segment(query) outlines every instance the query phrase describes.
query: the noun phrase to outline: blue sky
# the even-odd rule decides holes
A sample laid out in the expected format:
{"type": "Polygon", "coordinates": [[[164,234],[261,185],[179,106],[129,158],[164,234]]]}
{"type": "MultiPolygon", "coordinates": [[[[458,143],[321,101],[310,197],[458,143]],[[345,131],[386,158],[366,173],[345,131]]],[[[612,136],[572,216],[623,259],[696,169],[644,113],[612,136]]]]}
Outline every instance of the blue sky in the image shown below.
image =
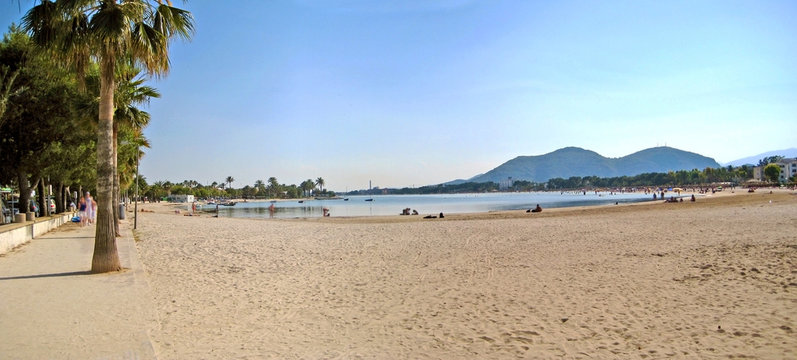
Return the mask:
{"type": "MultiPolygon", "coordinates": [[[[337,191],[367,188],[369,179],[378,187],[422,186],[477,175],[519,155],[541,155],[569,145],[585,148],[609,157],[619,157],[650,147],[666,145],[708,156],[722,162],[797,145],[797,21],[796,1],[590,1],[414,0],[392,1],[341,0],[195,1],[174,3],[194,13],[197,31],[191,43],[175,42],[171,49],[171,74],[152,83],[164,95],[149,105],[152,121],[145,133],[153,145],[142,161],[141,172],[150,180],[218,182],[233,175],[235,188],[274,176],[287,185],[323,176],[327,187],[337,191]]],[[[0,2],[0,19],[5,25],[17,20],[33,1],[9,1],[0,2]]]]}

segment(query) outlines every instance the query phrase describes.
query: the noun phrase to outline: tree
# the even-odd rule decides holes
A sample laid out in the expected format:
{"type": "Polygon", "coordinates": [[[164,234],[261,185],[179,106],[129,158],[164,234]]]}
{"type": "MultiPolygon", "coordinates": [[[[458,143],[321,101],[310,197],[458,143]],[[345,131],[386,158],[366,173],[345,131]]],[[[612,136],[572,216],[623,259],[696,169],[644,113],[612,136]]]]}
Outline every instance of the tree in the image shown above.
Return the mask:
{"type": "MultiPolygon", "coordinates": [[[[114,223],[115,230],[119,237],[119,216],[116,205],[120,203],[120,197],[123,186],[120,178],[131,179],[134,168],[135,161],[126,163],[119,163],[120,131],[125,138],[127,147],[135,147],[136,150],[142,146],[149,147],[148,143],[142,132],[144,127],[149,124],[150,116],[148,112],[140,110],[138,106],[148,104],[151,98],[159,98],[160,94],[154,88],[144,85],[144,80],[141,74],[141,70],[130,64],[120,67],[118,83],[114,97],[116,104],[114,114],[113,137],[114,183],[113,197],[114,223]]],[[[136,160],[132,156],[128,159],[136,160]]],[[[136,158],[140,155],[136,152],[136,158]]]]}
{"type": "Polygon", "coordinates": [[[319,188],[321,193],[322,191],[323,193],[323,187],[325,183],[323,178],[322,177],[318,177],[315,182],[315,183],[319,188]]]}
{"type": "Polygon", "coordinates": [[[781,170],[779,166],[777,164],[771,163],[767,165],[766,165],[764,169],[764,174],[768,180],[774,183],[778,183],[779,181],[780,174],[781,170]]]}
{"type": "Polygon", "coordinates": [[[265,185],[263,181],[264,180],[256,180],[254,186],[256,190],[256,193],[265,193],[265,185]]]}
{"type": "Polygon", "coordinates": [[[759,160],[758,166],[765,166],[772,163],[776,163],[784,159],[784,158],[785,157],[776,155],[774,156],[765,157],[759,160]]]}
{"type": "Polygon", "coordinates": [[[257,190],[256,188],[248,185],[245,185],[241,190],[241,196],[245,199],[250,198],[254,196],[257,190]]]}
{"type": "Polygon", "coordinates": [[[302,182],[300,186],[303,191],[304,191],[306,197],[307,196],[308,196],[310,191],[315,188],[315,184],[313,180],[309,179],[308,179],[303,182],[302,182]]]}
{"type": "Polygon", "coordinates": [[[235,180],[232,176],[228,176],[225,180],[225,181],[228,185],[227,189],[232,189],[232,185],[231,185],[235,180]]]}
{"type": "Polygon", "coordinates": [[[113,191],[114,185],[113,133],[114,93],[116,89],[115,75],[119,61],[127,59],[141,66],[151,74],[165,74],[169,68],[168,43],[172,37],[190,38],[193,31],[193,20],[190,13],[160,1],[142,0],[131,0],[120,2],[113,0],[87,0],[83,1],[65,0],[43,0],[23,16],[23,24],[36,42],[51,49],[53,54],[70,65],[81,80],[91,58],[96,58],[100,68],[100,97],[97,138],[97,195],[98,200],[97,225],[92,263],[92,273],[102,273],[121,269],[117,250],[113,225],[113,191]]]}
{"type": "Polygon", "coordinates": [[[21,88],[25,89],[24,96],[9,96],[0,120],[0,183],[16,182],[20,195],[20,204],[27,204],[30,194],[29,183],[35,185],[44,179],[62,163],[58,153],[76,144],[73,140],[79,138],[80,132],[75,126],[77,114],[74,104],[79,97],[74,81],[74,76],[60,68],[50,57],[44,55],[28,36],[18,28],[12,27],[9,33],[4,36],[0,48],[0,67],[14,73],[14,86],[18,86],[16,92],[21,88]]]}
{"type": "Polygon", "coordinates": [[[268,184],[269,194],[271,198],[274,198],[281,192],[280,185],[277,180],[276,177],[270,177],[268,180],[268,184]]]}
{"type": "Polygon", "coordinates": [[[134,176],[133,183],[137,183],[140,195],[141,194],[143,194],[147,192],[149,188],[149,186],[144,175],[138,174],[135,178],[134,176]]]}
{"type": "MultiPolygon", "coordinates": [[[[146,111],[139,110],[138,106],[148,104],[151,98],[157,98],[161,96],[154,88],[144,85],[145,80],[140,69],[127,62],[122,62],[118,67],[116,78],[116,88],[114,96],[115,105],[113,131],[114,188],[113,193],[113,204],[120,203],[121,190],[125,187],[121,182],[121,178],[125,178],[128,184],[133,175],[135,161],[135,157],[128,156],[129,163],[120,162],[119,146],[123,136],[126,143],[124,145],[136,150],[144,143],[148,143],[141,132],[149,124],[150,116],[146,111]],[[138,148],[130,142],[139,143],[138,148]]],[[[97,110],[99,105],[100,83],[99,69],[93,65],[89,70],[84,84],[86,92],[93,95],[91,103],[85,105],[83,111],[93,114],[94,119],[98,118],[97,110]]],[[[114,226],[115,232],[119,237],[119,217],[116,206],[114,206],[114,226]]],[[[129,155],[136,155],[135,150],[129,155]]]]}
{"type": "MultiPolygon", "coordinates": [[[[144,155],[142,148],[150,148],[149,140],[143,134],[143,129],[137,128],[128,128],[120,131],[120,138],[118,158],[120,185],[120,190],[129,190],[134,183],[135,172],[137,164],[144,155]]],[[[141,190],[141,186],[139,186],[139,191],[141,190]]]]}
{"type": "Polygon", "coordinates": [[[9,99],[20,94],[25,90],[24,87],[15,87],[14,84],[16,78],[19,74],[19,68],[15,71],[11,72],[7,66],[3,66],[0,69],[0,126],[2,126],[2,119],[8,103],[9,99]]]}

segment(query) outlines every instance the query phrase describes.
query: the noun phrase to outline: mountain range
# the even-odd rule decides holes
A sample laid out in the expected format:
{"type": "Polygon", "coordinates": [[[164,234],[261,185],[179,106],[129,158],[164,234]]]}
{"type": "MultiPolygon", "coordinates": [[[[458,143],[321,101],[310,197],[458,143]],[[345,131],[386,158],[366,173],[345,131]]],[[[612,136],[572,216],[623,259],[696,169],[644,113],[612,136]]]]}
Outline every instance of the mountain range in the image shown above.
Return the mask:
{"type": "Polygon", "coordinates": [[[757,165],[762,158],[773,156],[782,156],[786,158],[797,158],[797,148],[791,148],[789,149],[771,151],[756,155],[736,160],[723,164],[723,166],[740,166],[748,164],[757,165]]]}
{"type": "MultiPolygon", "coordinates": [[[[499,183],[508,179],[517,180],[525,180],[535,182],[544,182],[554,178],[568,178],[574,176],[590,176],[607,177],[632,176],[644,173],[699,169],[721,167],[714,159],[697,154],[669,147],[656,147],[647,149],[619,158],[607,158],[595,152],[576,147],[566,147],[543,155],[535,156],[519,156],[483,174],[478,175],[465,181],[472,182],[494,182],[499,183]]],[[[450,183],[464,182],[462,179],[450,183]]]]}

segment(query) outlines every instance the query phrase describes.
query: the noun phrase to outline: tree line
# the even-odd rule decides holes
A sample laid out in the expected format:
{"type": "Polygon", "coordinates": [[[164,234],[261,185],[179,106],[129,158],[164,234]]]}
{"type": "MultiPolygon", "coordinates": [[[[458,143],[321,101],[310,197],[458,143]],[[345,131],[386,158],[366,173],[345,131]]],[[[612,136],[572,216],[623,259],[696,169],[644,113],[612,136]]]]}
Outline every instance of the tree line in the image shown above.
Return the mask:
{"type": "Polygon", "coordinates": [[[294,199],[312,196],[321,197],[332,197],[337,194],[324,188],[325,183],[323,178],[319,176],[316,180],[308,179],[299,184],[281,184],[275,177],[271,177],[265,182],[259,179],[252,185],[246,185],[240,188],[235,188],[231,185],[235,180],[232,176],[228,176],[224,181],[204,185],[194,180],[187,180],[177,183],[173,183],[169,181],[158,181],[148,184],[145,176],[140,175],[138,179],[139,197],[153,200],[165,198],[171,195],[192,195],[200,199],[221,198],[264,199],[294,199]]]}
{"type": "Polygon", "coordinates": [[[706,168],[702,171],[697,169],[689,170],[670,171],[666,173],[645,173],[633,176],[626,176],[602,178],[594,176],[580,177],[571,177],[567,179],[559,178],[551,179],[547,182],[541,184],[517,183],[513,186],[523,190],[531,188],[538,190],[578,189],[585,188],[608,188],[657,187],[672,186],[676,187],[695,186],[705,186],[711,184],[727,183],[738,184],[753,178],[753,167],[745,165],[738,167],[731,166],[716,168],[706,168]]]}
{"type": "MultiPolygon", "coordinates": [[[[170,65],[168,47],[173,38],[189,39],[195,30],[190,12],[172,6],[171,2],[155,0],[90,0],[82,1],[60,0],[40,0],[21,18],[21,26],[12,25],[0,44],[0,183],[18,188],[20,204],[27,204],[32,186],[42,198],[52,184],[57,211],[64,211],[70,192],[92,190],[98,203],[92,272],[99,273],[120,270],[120,266],[115,237],[119,235],[118,206],[121,194],[133,182],[135,165],[149,143],[142,133],[151,116],[139,107],[160,94],[144,83],[152,76],[166,74],[170,65]]],[[[46,215],[49,207],[41,206],[46,215]]]]}

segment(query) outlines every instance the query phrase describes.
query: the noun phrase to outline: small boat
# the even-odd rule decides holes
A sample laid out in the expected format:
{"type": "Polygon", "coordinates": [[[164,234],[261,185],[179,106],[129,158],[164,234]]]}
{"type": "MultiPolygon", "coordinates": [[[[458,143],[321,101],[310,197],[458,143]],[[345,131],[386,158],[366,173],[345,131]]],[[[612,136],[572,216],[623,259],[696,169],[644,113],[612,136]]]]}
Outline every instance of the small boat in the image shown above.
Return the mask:
{"type": "Polygon", "coordinates": [[[304,200],[299,200],[298,203],[304,203],[304,200]]]}
{"type": "Polygon", "coordinates": [[[349,201],[349,198],[345,198],[342,200],[346,201],[349,201]]]}
{"type": "MultiPolygon", "coordinates": [[[[369,188],[368,193],[371,194],[372,190],[371,182],[369,179],[369,188]]],[[[368,198],[364,200],[370,202],[374,200],[373,198],[368,198]]]]}
{"type": "Polygon", "coordinates": [[[228,201],[226,202],[221,203],[218,205],[227,206],[235,206],[237,203],[233,201],[228,201]]]}

